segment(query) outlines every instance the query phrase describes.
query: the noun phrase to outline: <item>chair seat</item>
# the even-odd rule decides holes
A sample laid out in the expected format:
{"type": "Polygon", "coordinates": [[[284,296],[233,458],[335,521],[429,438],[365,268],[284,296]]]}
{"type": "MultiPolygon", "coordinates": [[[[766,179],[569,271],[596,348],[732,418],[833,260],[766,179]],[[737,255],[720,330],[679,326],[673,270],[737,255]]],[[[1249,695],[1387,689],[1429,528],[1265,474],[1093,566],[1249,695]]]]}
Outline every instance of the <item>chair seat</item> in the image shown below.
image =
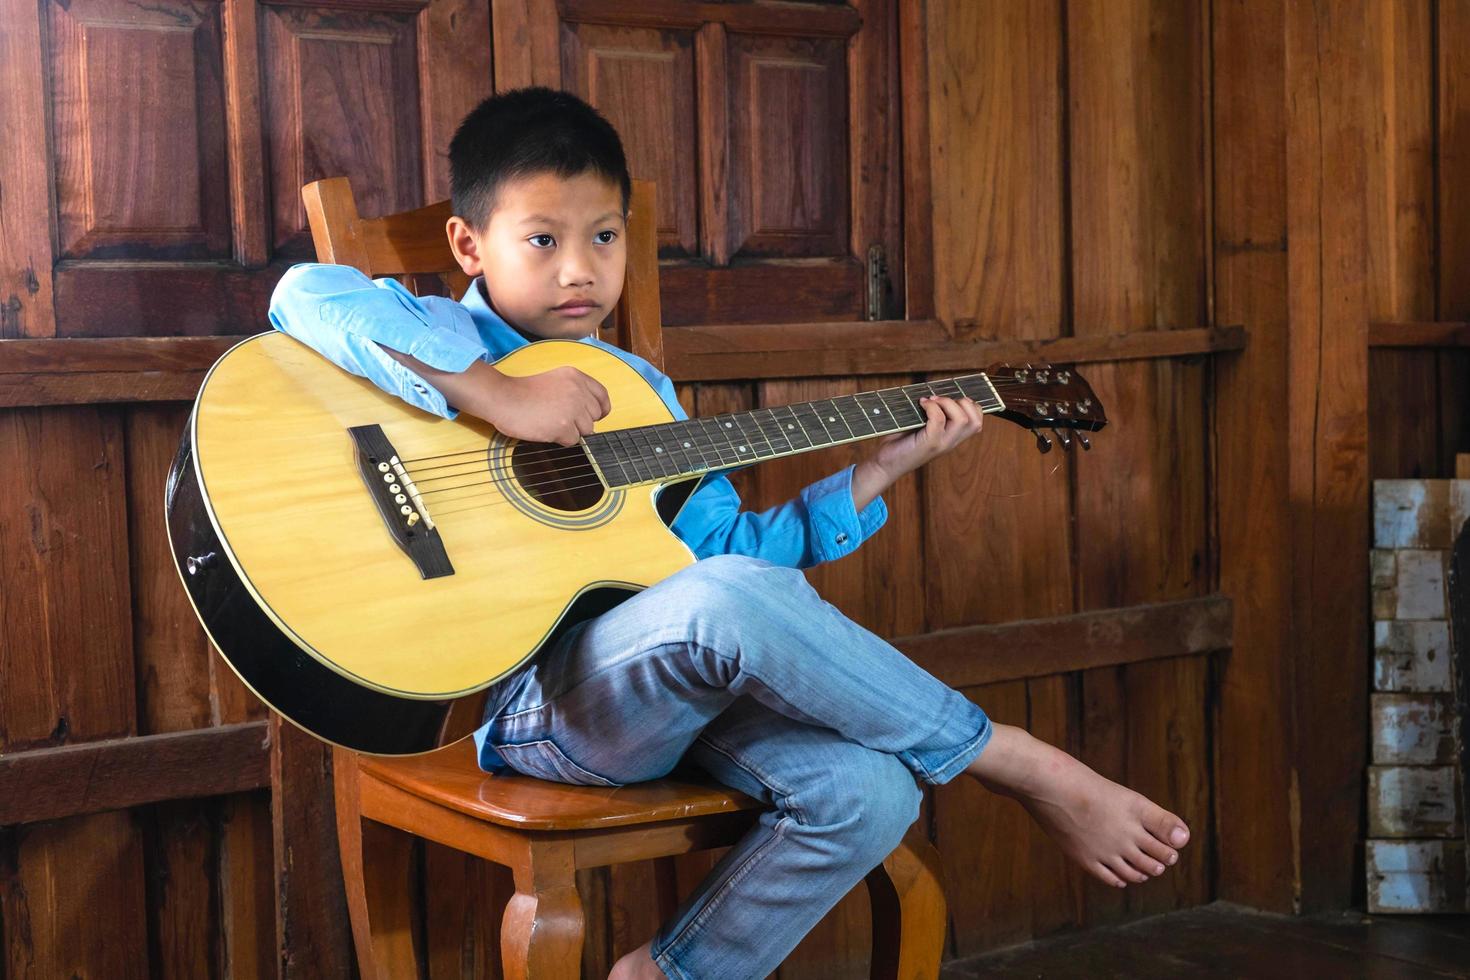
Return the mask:
{"type": "Polygon", "coordinates": [[[436,752],[410,757],[358,756],[360,772],[413,795],[482,820],[526,830],[578,830],[631,825],[764,808],[760,801],[710,781],[669,778],[617,787],[568,785],[519,775],[492,775],[478,768],[473,738],[465,738],[436,752]]]}

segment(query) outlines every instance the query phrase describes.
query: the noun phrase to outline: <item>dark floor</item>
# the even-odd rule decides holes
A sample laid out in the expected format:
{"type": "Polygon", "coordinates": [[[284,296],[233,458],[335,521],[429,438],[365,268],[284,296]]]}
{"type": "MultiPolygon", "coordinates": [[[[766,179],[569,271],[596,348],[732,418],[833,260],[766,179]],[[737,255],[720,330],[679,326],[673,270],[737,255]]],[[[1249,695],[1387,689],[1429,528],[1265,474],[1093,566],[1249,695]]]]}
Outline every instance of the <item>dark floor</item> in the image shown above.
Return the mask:
{"type": "Polygon", "coordinates": [[[1295,918],[1258,913],[1222,903],[1160,916],[1127,925],[1056,937],[945,965],[941,980],[968,980],[972,978],[1140,978],[1186,978],[1190,980],[1221,978],[1274,978],[1310,980],[1321,978],[1403,978],[1470,977],[1470,916],[1368,916],[1359,912],[1295,918]]]}

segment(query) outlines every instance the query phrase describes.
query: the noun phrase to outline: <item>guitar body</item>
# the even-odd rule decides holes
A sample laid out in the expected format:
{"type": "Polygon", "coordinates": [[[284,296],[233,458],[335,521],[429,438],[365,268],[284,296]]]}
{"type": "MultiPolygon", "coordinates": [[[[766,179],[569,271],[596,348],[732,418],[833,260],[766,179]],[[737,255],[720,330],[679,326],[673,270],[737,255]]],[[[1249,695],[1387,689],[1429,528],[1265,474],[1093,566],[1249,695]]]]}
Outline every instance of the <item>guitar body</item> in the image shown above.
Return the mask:
{"type": "MultiPolygon", "coordinates": [[[[667,527],[693,485],[691,480],[609,489],[582,471],[535,469],[538,461],[565,459],[567,453],[510,441],[476,418],[442,419],[410,407],[280,332],[250,337],[225,354],[206,377],[168,480],[166,503],[171,549],[194,607],[219,652],[260,699],[318,738],[366,753],[398,755],[430,751],[470,734],[480,723],[487,687],[530,658],[562,629],[602,611],[695,561],[689,550],[667,527]],[[425,520],[405,525],[367,467],[368,453],[353,434],[371,429],[411,471],[425,520]],[[550,485],[566,472],[566,491],[550,485]]],[[[495,364],[506,375],[528,375],[571,364],[608,388],[613,411],[598,423],[599,431],[671,422],[672,416],[654,389],[627,363],[598,347],[566,340],[527,344],[495,364]]]]}

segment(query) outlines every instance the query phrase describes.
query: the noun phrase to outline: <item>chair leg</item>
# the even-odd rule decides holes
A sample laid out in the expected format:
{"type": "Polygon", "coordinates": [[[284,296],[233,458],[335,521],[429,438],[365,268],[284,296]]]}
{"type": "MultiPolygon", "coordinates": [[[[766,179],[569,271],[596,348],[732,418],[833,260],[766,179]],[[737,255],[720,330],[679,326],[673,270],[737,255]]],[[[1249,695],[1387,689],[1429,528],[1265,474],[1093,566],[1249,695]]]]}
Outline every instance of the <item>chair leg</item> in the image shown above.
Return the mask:
{"type": "Polygon", "coordinates": [[[362,980],[395,980],[420,977],[421,973],[413,935],[412,835],[361,817],[358,762],[354,754],[338,747],[334,752],[334,787],[338,841],[354,944],[362,980]]]}
{"type": "Polygon", "coordinates": [[[873,949],[870,974],[873,980],[935,980],[939,975],[946,929],[946,908],[938,853],[921,832],[916,828],[911,830],[897,849],[867,876],[872,912],[873,949]]]}
{"type": "Polygon", "coordinates": [[[585,922],[583,910],[575,885],[575,870],[571,842],[567,840],[531,841],[521,863],[513,869],[516,891],[507,904],[502,922],[501,941],[503,971],[506,980],[575,980],[580,974],[585,922]]]}

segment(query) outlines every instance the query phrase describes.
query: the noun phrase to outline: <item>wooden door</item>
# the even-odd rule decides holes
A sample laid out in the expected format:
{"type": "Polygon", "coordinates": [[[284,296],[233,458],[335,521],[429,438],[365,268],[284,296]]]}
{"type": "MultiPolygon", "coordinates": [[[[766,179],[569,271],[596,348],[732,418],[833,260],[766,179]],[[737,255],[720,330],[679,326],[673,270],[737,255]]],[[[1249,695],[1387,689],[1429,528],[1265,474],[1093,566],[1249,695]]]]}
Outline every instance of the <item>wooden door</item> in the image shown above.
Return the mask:
{"type": "Polygon", "coordinates": [[[493,5],[496,89],[538,84],[574,91],[606,113],[622,134],[633,176],[657,181],[663,315],[666,325],[832,321],[899,318],[900,264],[896,10],[895,0],[729,4],[653,0],[632,4],[610,0],[521,0],[493,5]],[[870,256],[877,272],[875,296],[868,289],[870,256]]]}

